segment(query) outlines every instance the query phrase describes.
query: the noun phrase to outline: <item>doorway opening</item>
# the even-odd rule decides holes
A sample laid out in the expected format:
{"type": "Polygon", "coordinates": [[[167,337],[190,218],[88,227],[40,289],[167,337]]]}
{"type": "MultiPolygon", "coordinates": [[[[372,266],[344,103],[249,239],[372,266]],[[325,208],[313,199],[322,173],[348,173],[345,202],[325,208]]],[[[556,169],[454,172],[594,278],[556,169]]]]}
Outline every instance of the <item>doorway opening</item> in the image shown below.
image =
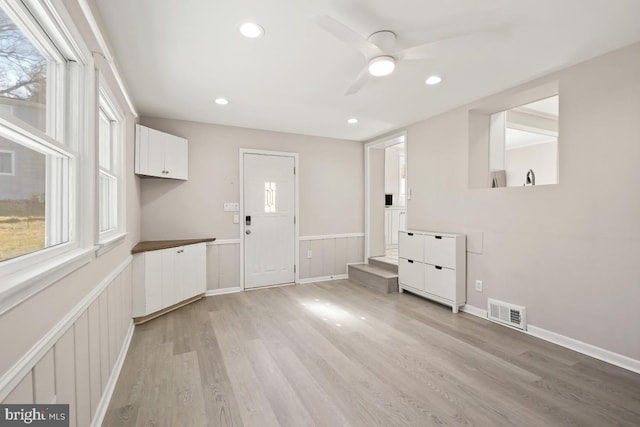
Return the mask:
{"type": "Polygon", "coordinates": [[[365,145],[365,258],[367,263],[371,260],[398,265],[398,232],[406,229],[407,219],[407,203],[410,193],[407,178],[406,132],[397,134],[374,141],[365,145]]]}

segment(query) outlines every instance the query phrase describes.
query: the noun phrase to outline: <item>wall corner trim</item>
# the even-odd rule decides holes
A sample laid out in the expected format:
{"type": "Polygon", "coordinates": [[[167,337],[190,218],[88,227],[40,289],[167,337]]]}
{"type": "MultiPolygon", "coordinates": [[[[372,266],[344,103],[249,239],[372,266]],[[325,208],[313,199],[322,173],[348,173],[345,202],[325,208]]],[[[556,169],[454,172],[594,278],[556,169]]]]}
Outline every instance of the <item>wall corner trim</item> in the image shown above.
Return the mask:
{"type": "MultiPolygon", "coordinates": [[[[528,325],[527,331],[523,331],[513,328],[509,328],[552,343],[622,368],[640,374],[640,361],[587,343],[532,325],[528,325]]],[[[476,307],[466,304],[459,309],[469,314],[486,319],[487,319],[487,311],[476,307]]]]}
{"type": "Polygon", "coordinates": [[[97,406],[95,415],[91,423],[91,427],[98,427],[102,425],[105,416],[121,371],[132,339],[135,327],[133,320],[132,320],[118,357],[113,368],[110,376],[101,398],[97,406]]]}
{"type": "Polygon", "coordinates": [[[35,366],[55,344],[99,296],[106,288],[132,261],[132,256],[130,255],[108,275],[72,309],[47,333],[38,341],[9,369],[5,373],[0,379],[0,402],[5,400],[10,393],[20,382],[35,366]]]}

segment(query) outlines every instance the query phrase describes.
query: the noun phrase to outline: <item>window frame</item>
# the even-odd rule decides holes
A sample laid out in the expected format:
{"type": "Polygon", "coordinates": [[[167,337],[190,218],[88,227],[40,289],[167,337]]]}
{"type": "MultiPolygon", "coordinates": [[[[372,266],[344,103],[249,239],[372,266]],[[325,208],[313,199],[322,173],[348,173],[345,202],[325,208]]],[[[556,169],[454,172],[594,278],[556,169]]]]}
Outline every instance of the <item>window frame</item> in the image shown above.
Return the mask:
{"type": "Polygon", "coordinates": [[[93,218],[91,202],[94,198],[93,177],[93,139],[91,135],[94,106],[94,71],[91,53],[77,29],[62,0],[4,0],[1,5],[4,11],[48,59],[46,121],[45,131],[24,122],[9,113],[0,112],[0,125],[3,136],[31,148],[36,147],[37,151],[64,156],[69,160],[63,179],[69,182],[60,199],[65,206],[68,228],[68,238],[65,242],[14,258],[0,262],[0,315],[89,262],[94,258],[93,218]]]}
{"type": "Polygon", "coordinates": [[[15,151],[13,150],[0,149],[0,154],[9,154],[10,156],[11,171],[9,172],[4,172],[0,171],[0,176],[14,176],[15,174],[15,151]]]}
{"type": "Polygon", "coordinates": [[[127,234],[126,225],[125,170],[124,144],[126,123],[124,114],[103,76],[99,73],[97,81],[98,93],[95,118],[96,128],[96,191],[96,220],[97,240],[99,247],[97,255],[104,253],[122,242],[127,234]],[[103,170],[100,160],[100,128],[100,116],[102,112],[110,122],[111,154],[111,162],[115,163],[105,172],[116,179],[115,215],[116,226],[110,230],[100,231],[100,201],[101,197],[99,185],[100,174],[103,170]]]}

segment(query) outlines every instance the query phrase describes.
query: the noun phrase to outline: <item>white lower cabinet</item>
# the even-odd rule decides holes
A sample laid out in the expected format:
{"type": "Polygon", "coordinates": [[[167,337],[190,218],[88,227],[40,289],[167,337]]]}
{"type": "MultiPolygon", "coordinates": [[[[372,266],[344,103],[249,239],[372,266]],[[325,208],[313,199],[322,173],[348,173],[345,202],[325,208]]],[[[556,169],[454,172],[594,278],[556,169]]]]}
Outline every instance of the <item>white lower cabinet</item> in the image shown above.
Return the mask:
{"type": "Polygon", "coordinates": [[[406,290],[450,306],[455,314],[458,310],[458,307],[465,304],[466,300],[466,236],[461,234],[440,233],[420,231],[401,231],[399,237],[399,286],[400,292],[406,290]]]}
{"type": "Polygon", "coordinates": [[[206,290],[206,243],[200,243],[157,250],[153,250],[134,254],[133,265],[133,317],[138,318],[148,316],[196,296],[203,294],[206,290]]]}

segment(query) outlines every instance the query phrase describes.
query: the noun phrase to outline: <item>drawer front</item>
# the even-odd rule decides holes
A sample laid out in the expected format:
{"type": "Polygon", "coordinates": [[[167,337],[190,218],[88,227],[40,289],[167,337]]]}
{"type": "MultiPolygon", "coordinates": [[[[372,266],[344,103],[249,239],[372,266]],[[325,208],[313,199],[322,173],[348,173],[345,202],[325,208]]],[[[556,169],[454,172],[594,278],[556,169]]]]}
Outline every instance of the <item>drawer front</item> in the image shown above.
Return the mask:
{"type": "Polygon", "coordinates": [[[456,239],[452,237],[448,237],[433,235],[425,235],[425,262],[431,264],[443,267],[454,269],[456,268],[456,239]]]}
{"type": "Polygon", "coordinates": [[[425,291],[443,298],[453,301],[455,301],[456,283],[456,277],[455,270],[443,267],[439,267],[427,264],[425,266],[425,291]]]}
{"type": "Polygon", "coordinates": [[[415,261],[400,258],[398,266],[398,280],[401,285],[409,286],[417,289],[424,290],[425,288],[425,264],[415,261]]]}
{"type": "Polygon", "coordinates": [[[425,258],[425,235],[401,231],[399,234],[399,257],[416,261],[424,262],[425,258]]]}

